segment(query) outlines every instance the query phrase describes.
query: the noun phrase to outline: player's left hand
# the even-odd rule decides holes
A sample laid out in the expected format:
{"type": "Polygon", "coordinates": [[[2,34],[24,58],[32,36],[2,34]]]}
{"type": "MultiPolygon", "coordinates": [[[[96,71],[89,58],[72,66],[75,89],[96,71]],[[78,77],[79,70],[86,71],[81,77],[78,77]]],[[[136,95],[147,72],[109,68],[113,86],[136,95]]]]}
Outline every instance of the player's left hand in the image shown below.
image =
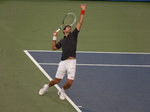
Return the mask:
{"type": "Polygon", "coordinates": [[[81,10],[85,10],[86,6],[86,4],[81,4],[80,6],[81,10]]]}

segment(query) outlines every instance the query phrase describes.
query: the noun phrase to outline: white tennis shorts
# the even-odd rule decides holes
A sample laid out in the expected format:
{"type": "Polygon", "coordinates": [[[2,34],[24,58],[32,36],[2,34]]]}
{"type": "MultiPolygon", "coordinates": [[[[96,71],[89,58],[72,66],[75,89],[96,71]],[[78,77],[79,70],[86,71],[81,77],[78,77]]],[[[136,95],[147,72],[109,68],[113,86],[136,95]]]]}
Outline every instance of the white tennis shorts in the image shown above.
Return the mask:
{"type": "Polygon", "coordinates": [[[56,74],[56,78],[63,79],[66,74],[67,74],[68,78],[69,79],[74,80],[76,72],[76,59],[67,59],[69,60],[60,61],[59,66],[58,64],[58,68],[56,74]]]}

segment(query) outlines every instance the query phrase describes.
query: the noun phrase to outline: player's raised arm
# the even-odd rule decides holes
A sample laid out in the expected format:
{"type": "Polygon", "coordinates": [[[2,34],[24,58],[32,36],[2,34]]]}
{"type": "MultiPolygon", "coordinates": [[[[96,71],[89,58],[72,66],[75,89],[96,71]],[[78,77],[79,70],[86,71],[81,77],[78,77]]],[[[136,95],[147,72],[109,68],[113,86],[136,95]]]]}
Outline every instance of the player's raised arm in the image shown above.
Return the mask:
{"type": "Polygon", "coordinates": [[[86,6],[85,4],[81,4],[80,7],[81,8],[80,17],[79,21],[76,27],[79,32],[82,25],[84,17],[86,6]]]}

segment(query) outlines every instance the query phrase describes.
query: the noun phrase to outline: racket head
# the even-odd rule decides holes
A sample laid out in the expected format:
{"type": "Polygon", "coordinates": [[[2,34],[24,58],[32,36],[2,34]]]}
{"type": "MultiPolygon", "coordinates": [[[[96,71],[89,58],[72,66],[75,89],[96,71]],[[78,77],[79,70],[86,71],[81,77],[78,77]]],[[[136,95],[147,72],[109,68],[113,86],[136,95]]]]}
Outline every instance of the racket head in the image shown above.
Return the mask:
{"type": "Polygon", "coordinates": [[[72,26],[76,21],[76,15],[74,13],[70,12],[69,14],[68,12],[66,16],[65,14],[65,16],[62,23],[64,27],[67,26],[72,26]]]}
{"type": "Polygon", "coordinates": [[[58,31],[62,30],[67,26],[72,26],[76,21],[76,15],[74,13],[70,12],[71,13],[67,13],[63,19],[62,24],[60,27],[60,28],[57,29],[56,32],[60,32],[58,31]]]}

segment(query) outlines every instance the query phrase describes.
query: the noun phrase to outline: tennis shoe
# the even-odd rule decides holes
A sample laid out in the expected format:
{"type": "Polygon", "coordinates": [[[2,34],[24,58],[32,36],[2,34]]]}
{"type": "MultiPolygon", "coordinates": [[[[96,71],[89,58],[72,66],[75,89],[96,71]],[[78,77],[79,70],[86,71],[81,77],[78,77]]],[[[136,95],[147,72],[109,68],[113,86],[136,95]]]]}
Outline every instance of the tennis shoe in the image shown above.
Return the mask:
{"type": "Polygon", "coordinates": [[[59,98],[62,100],[65,100],[65,97],[64,92],[58,91],[59,98]]]}
{"type": "Polygon", "coordinates": [[[39,94],[39,95],[43,95],[47,90],[48,92],[48,88],[49,86],[50,85],[46,84],[43,86],[44,87],[40,89],[39,94]]]}

